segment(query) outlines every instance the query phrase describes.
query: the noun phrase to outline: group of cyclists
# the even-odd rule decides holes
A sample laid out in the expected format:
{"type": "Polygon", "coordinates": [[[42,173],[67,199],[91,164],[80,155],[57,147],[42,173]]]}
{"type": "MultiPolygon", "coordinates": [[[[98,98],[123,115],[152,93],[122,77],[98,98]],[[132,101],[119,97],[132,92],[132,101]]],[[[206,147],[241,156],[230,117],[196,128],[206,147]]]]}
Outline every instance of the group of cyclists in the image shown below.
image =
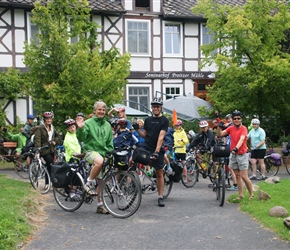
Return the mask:
{"type": "MultiPolygon", "coordinates": [[[[129,147],[136,145],[149,151],[152,158],[152,166],[156,172],[158,192],[158,205],[164,208],[163,191],[164,182],[163,177],[163,166],[167,164],[166,172],[173,175],[168,155],[173,148],[177,160],[181,160],[183,167],[182,179],[187,182],[186,154],[190,149],[199,146],[201,154],[212,151],[213,146],[219,141],[230,145],[231,152],[229,164],[233,179],[234,186],[228,189],[239,192],[239,198],[243,198],[242,185],[243,179],[252,198],[253,194],[248,176],[248,165],[247,146],[248,130],[242,123],[242,112],[235,110],[232,114],[228,114],[223,121],[217,111],[214,126],[210,128],[209,123],[205,120],[199,122],[200,133],[196,133],[191,129],[187,134],[182,126],[182,121],[178,120],[170,129],[168,119],[162,115],[163,100],[155,97],[151,103],[152,115],[143,120],[134,118],[132,122],[126,118],[125,107],[114,107],[107,113],[107,105],[101,99],[94,104],[94,111],[87,120],[83,113],[78,113],[75,119],[70,118],[64,121],[66,132],[63,143],[66,153],[66,159],[68,163],[75,153],[84,152],[86,161],[92,164],[92,169],[85,185],[85,189],[89,195],[98,196],[97,213],[108,214],[104,207],[100,195],[100,181],[102,177],[102,166],[106,152],[118,148],[129,147]]],[[[45,161],[49,174],[55,158],[55,148],[60,142],[60,134],[52,124],[54,113],[45,111],[42,116],[44,122],[33,125],[35,117],[29,113],[25,126],[21,130],[17,138],[18,147],[22,147],[20,153],[29,145],[39,148],[48,145],[47,149],[43,150],[41,154],[45,161]],[[34,134],[33,138],[31,130],[34,134]]],[[[255,141],[252,150],[263,149],[263,152],[259,151],[252,155],[257,159],[263,158],[265,134],[261,133],[257,134],[256,128],[259,123],[258,119],[253,120],[254,131],[249,134],[251,139],[255,141]],[[258,136],[262,136],[260,141],[258,143],[258,136]]],[[[16,139],[7,130],[3,129],[12,139],[16,139]]],[[[219,160],[213,159],[214,163],[219,160]]],[[[131,155],[128,160],[129,164],[131,155]]]]}

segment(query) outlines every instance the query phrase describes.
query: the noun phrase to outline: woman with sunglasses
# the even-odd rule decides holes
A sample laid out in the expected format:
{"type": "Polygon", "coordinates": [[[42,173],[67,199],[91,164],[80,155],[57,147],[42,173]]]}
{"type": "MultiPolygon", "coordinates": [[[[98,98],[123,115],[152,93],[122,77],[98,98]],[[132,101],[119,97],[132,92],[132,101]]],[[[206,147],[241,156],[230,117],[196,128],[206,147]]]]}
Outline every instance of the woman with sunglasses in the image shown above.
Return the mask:
{"type": "Polygon", "coordinates": [[[230,135],[231,137],[230,151],[231,149],[230,160],[229,165],[231,169],[233,169],[237,179],[237,182],[239,195],[237,199],[244,199],[243,189],[243,185],[242,180],[244,182],[248,191],[250,195],[251,200],[254,196],[254,195],[251,181],[248,176],[248,168],[249,166],[247,150],[247,139],[248,131],[246,127],[242,123],[242,113],[236,109],[232,114],[233,126],[230,126],[224,129],[224,124],[219,124],[217,131],[219,136],[225,136],[230,135]]]}

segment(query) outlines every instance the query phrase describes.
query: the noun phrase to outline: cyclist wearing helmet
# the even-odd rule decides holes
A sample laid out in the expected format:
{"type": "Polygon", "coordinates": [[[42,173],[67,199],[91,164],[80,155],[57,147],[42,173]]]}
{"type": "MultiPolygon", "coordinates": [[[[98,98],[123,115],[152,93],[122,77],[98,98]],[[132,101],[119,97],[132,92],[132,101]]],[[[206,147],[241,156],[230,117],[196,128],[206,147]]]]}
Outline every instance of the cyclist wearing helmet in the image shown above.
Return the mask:
{"type": "Polygon", "coordinates": [[[105,117],[107,105],[101,100],[94,103],[94,116],[87,120],[81,119],[76,122],[78,127],[77,132],[77,137],[79,141],[83,142],[84,146],[85,160],[93,165],[89,176],[85,185],[85,189],[89,195],[98,195],[97,213],[108,214],[108,211],[104,207],[101,198],[100,193],[101,189],[101,185],[97,185],[97,193],[96,190],[96,178],[99,183],[102,176],[100,176],[104,159],[106,152],[114,149],[113,142],[113,137],[112,130],[110,124],[106,121],[105,117]]]}
{"type": "Polygon", "coordinates": [[[189,143],[188,138],[183,128],[182,127],[182,121],[180,120],[179,119],[175,125],[175,131],[173,135],[174,137],[174,147],[175,155],[177,160],[181,160],[183,166],[183,176],[184,182],[187,182],[187,169],[185,164],[186,160],[186,145],[189,143]]]}
{"type": "MultiPolygon", "coordinates": [[[[34,137],[34,143],[36,148],[47,146],[49,148],[42,150],[41,155],[45,161],[48,172],[51,174],[51,166],[54,162],[54,158],[56,146],[57,146],[60,140],[60,135],[52,124],[53,118],[53,113],[51,112],[44,112],[43,115],[43,123],[39,125],[34,137]]],[[[48,179],[46,179],[46,183],[48,184],[48,179]]]]}
{"type": "Polygon", "coordinates": [[[188,150],[195,147],[199,145],[201,146],[201,153],[205,153],[207,151],[211,150],[211,147],[214,146],[215,142],[215,136],[213,132],[209,129],[209,125],[207,121],[200,121],[199,126],[201,130],[201,134],[200,132],[191,143],[188,148],[188,150]]]}
{"type": "Polygon", "coordinates": [[[29,114],[27,117],[27,121],[24,126],[22,134],[27,138],[26,143],[26,145],[30,143],[31,134],[31,130],[35,125],[33,123],[35,118],[33,114],[29,114]]]}
{"type": "Polygon", "coordinates": [[[68,163],[70,159],[71,159],[74,153],[81,153],[81,147],[76,135],[76,124],[75,120],[71,119],[67,119],[64,123],[67,132],[64,139],[63,145],[65,148],[65,158],[68,163]]]}
{"type": "Polygon", "coordinates": [[[161,208],[165,206],[163,198],[164,184],[163,172],[164,160],[164,156],[165,152],[162,146],[165,135],[169,125],[169,121],[166,117],[162,115],[162,111],[163,101],[159,98],[155,97],[151,103],[152,112],[153,116],[146,118],[144,125],[144,131],[141,131],[138,124],[134,124],[134,129],[145,139],[144,148],[149,151],[152,155],[152,165],[155,169],[157,180],[156,178],[158,190],[158,204],[161,208]]]}
{"type": "Polygon", "coordinates": [[[248,177],[248,166],[249,166],[247,150],[247,136],[248,132],[246,127],[242,123],[242,113],[236,109],[232,114],[233,126],[229,126],[227,129],[222,130],[220,126],[224,126],[224,124],[220,124],[218,130],[218,136],[224,136],[231,135],[230,151],[231,150],[229,166],[233,169],[237,179],[238,190],[239,194],[238,199],[244,199],[243,189],[243,185],[242,180],[246,185],[246,187],[250,195],[250,200],[254,197],[251,180],[248,177]]]}
{"type": "Polygon", "coordinates": [[[264,158],[266,154],[266,146],[265,142],[266,138],[266,134],[264,130],[260,126],[260,122],[257,118],[253,118],[251,122],[253,128],[252,128],[248,134],[248,138],[251,139],[251,162],[253,173],[250,177],[251,180],[257,180],[256,174],[257,168],[257,160],[261,167],[261,171],[262,175],[260,179],[263,180],[267,179],[266,175],[265,177],[266,170],[264,160],[264,158]]]}
{"type": "Polygon", "coordinates": [[[114,118],[114,117],[119,119],[123,118],[127,120],[127,129],[129,129],[131,131],[133,128],[130,121],[127,119],[125,111],[125,107],[114,107],[116,108],[112,108],[108,113],[108,116],[112,118],[114,118]],[[113,113],[115,111],[117,112],[117,116],[114,116],[113,113]]]}
{"type": "MultiPolygon", "coordinates": [[[[127,127],[127,120],[123,118],[117,120],[118,127],[119,127],[117,131],[117,135],[114,139],[113,141],[115,149],[116,148],[124,148],[129,147],[135,144],[133,139],[132,134],[126,127],[127,127]]],[[[130,158],[130,155],[129,156],[130,158]]]]}

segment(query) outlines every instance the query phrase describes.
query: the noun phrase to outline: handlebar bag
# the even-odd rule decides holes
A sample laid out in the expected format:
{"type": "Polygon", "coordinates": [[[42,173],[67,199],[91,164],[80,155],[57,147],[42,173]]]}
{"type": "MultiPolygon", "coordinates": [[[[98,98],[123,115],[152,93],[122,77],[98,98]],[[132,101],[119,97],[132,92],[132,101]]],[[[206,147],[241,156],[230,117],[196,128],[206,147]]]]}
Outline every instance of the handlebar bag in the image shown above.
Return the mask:
{"type": "Polygon", "coordinates": [[[138,148],[134,150],[132,158],[134,162],[143,164],[144,165],[148,165],[150,161],[150,152],[146,150],[143,148],[138,148]]]}
{"type": "Polygon", "coordinates": [[[216,157],[229,157],[230,155],[230,146],[226,144],[216,144],[214,145],[213,156],[216,157]]]}

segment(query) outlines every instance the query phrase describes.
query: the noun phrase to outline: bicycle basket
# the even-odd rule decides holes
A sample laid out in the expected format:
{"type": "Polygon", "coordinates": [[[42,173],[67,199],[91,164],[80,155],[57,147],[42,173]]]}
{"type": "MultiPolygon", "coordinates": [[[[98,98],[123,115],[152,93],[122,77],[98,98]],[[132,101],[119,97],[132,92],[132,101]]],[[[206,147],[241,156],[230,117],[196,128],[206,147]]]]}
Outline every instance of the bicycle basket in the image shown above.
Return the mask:
{"type": "Polygon", "coordinates": [[[71,178],[71,165],[65,162],[64,163],[58,164],[52,164],[51,167],[51,180],[53,187],[58,188],[62,188],[68,186],[69,183],[71,178]]]}
{"type": "Polygon", "coordinates": [[[114,155],[114,166],[120,170],[127,170],[128,168],[128,151],[123,150],[123,151],[116,152],[114,155]]]}
{"type": "Polygon", "coordinates": [[[144,165],[148,165],[150,161],[150,152],[142,148],[138,148],[134,150],[132,159],[133,159],[134,162],[143,164],[144,165]]]}
{"type": "Polygon", "coordinates": [[[270,156],[272,162],[274,166],[281,166],[282,164],[282,156],[280,154],[276,153],[272,153],[270,156]]]}
{"type": "Polygon", "coordinates": [[[226,144],[216,144],[214,145],[213,156],[216,157],[229,157],[230,155],[230,146],[226,144]]]}

